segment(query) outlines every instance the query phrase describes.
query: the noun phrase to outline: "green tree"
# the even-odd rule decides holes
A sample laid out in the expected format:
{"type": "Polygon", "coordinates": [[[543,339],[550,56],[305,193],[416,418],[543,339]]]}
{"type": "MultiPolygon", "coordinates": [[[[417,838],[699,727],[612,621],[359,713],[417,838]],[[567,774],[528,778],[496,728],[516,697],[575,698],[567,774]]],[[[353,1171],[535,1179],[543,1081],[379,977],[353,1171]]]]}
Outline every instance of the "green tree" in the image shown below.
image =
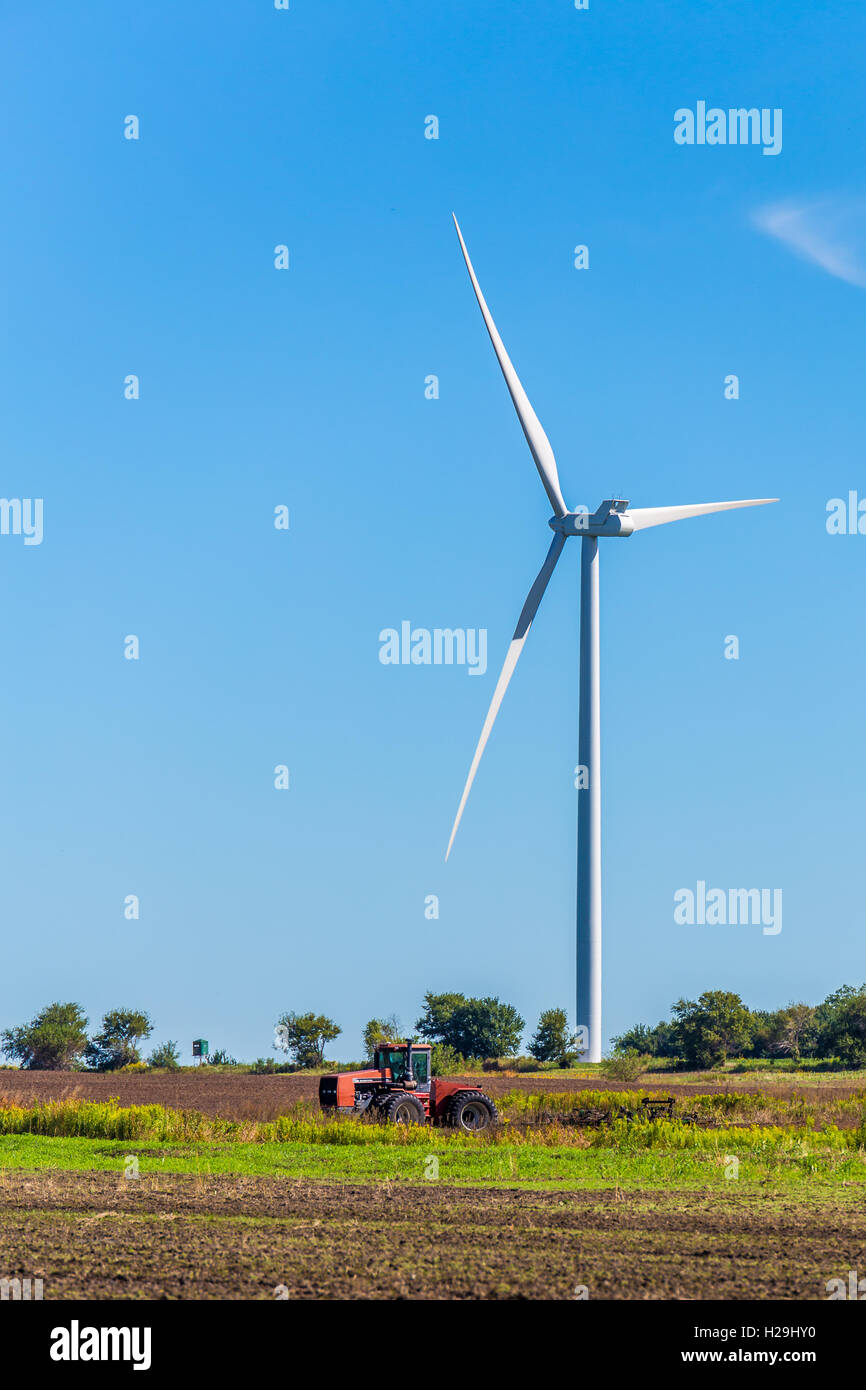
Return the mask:
{"type": "Polygon", "coordinates": [[[512,1055],[518,1051],[525,1023],[515,1007],[494,997],[468,998],[460,994],[437,995],[429,992],[424,996],[425,1010],[415,1025],[420,1034],[429,1041],[442,1043],[467,1058],[499,1057],[512,1055]]]}
{"type": "Polygon", "coordinates": [[[777,1021],[776,1035],[773,1040],[773,1047],[776,1052],[788,1055],[797,1060],[804,1055],[809,1055],[814,1049],[817,1040],[815,1018],[817,1009],[803,1002],[790,1004],[776,1015],[777,1021]]]}
{"type": "Polygon", "coordinates": [[[750,1012],[751,1026],[751,1034],[747,1053],[754,1058],[770,1058],[778,1055],[783,1029],[782,1011],[755,1010],[750,1012]]]}
{"type": "Polygon", "coordinates": [[[415,1026],[421,1036],[430,1041],[447,1041],[446,1035],[451,1027],[451,1021],[456,1010],[467,1003],[466,997],[461,993],[448,993],[436,994],[428,991],[424,996],[424,1011],[415,1026]]]}
{"type": "Polygon", "coordinates": [[[173,1039],[155,1047],[148,1060],[148,1065],[153,1068],[172,1070],[179,1069],[180,1061],[180,1054],[177,1044],[173,1039]]]}
{"type": "Polygon", "coordinates": [[[651,1031],[654,1050],[653,1055],[664,1058],[676,1058],[678,1054],[678,1036],[673,1022],[660,1021],[651,1031]]]}
{"type": "Polygon", "coordinates": [[[2,1034],[2,1052],[8,1057],[19,1062],[21,1068],[36,1070],[70,1070],[79,1067],[88,1042],[86,1034],[87,1018],[78,1004],[55,1002],[46,1007],[28,1023],[16,1028],[4,1030],[2,1034]]]}
{"type": "Polygon", "coordinates": [[[455,1018],[456,1034],[453,1045],[463,1056],[480,1058],[489,1057],[497,1058],[515,1055],[520,1051],[525,1021],[514,1006],[495,997],[469,998],[466,1004],[458,1010],[455,1018]]]}
{"type": "Polygon", "coordinates": [[[310,1069],[323,1065],[325,1044],[332,1041],[341,1034],[341,1028],[332,1020],[323,1015],[317,1015],[311,1012],[304,1014],[291,1012],[283,1015],[277,1022],[275,1048],[289,1054],[297,1066],[303,1069],[310,1069]]]}
{"type": "Polygon", "coordinates": [[[738,994],[716,990],[703,992],[697,1001],[679,1000],[673,1006],[672,1010],[680,1054],[688,1064],[702,1068],[720,1065],[730,1056],[743,1051],[751,1038],[751,1016],[738,994]]]}
{"type": "Polygon", "coordinates": [[[141,1061],[137,1044],[149,1037],[153,1030],[153,1024],[147,1012],[126,1008],[119,1008],[107,1012],[103,1017],[101,1029],[88,1044],[85,1053],[85,1059],[92,1069],[100,1071],[111,1071],[141,1061]]]}
{"type": "Polygon", "coordinates": [[[541,1012],[535,1033],[528,1046],[529,1054],[542,1062],[559,1061],[561,1065],[567,1066],[576,1058],[575,1045],[575,1034],[569,1030],[567,1014],[565,1010],[560,1008],[553,1008],[541,1012]]]}
{"type": "Polygon", "coordinates": [[[678,1056],[678,1045],[674,1025],[662,1021],[653,1027],[638,1023],[621,1035],[612,1039],[613,1051],[618,1054],[636,1054],[672,1058],[678,1056]]]}
{"type": "Polygon", "coordinates": [[[448,1045],[441,1043],[433,1043],[431,1050],[431,1076],[442,1076],[459,1074],[466,1068],[466,1062],[464,1058],[448,1045]]]}
{"type": "Polygon", "coordinates": [[[818,1055],[825,1058],[837,1058],[844,1066],[855,1068],[866,1066],[866,984],[858,989],[852,986],[844,986],[829,996],[815,1011],[815,1021],[818,1027],[817,1046],[818,1055]]]}
{"type": "Polygon", "coordinates": [[[397,1014],[392,1014],[382,1019],[371,1019],[364,1028],[363,1037],[364,1057],[372,1058],[376,1046],[383,1042],[401,1040],[401,1026],[397,1014]]]}
{"type": "Polygon", "coordinates": [[[620,1055],[633,1054],[655,1055],[655,1030],[644,1024],[637,1024],[620,1035],[612,1038],[612,1046],[615,1053],[620,1055]]]}

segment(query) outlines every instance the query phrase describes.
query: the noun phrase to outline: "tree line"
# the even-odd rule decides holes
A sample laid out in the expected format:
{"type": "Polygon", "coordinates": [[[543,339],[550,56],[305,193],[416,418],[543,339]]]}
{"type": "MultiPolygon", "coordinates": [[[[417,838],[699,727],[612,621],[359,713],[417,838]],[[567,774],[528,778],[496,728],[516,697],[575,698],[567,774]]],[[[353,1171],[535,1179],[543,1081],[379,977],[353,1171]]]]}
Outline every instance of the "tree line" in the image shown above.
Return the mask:
{"type": "MultiPolygon", "coordinates": [[[[103,1017],[100,1029],[90,1038],[87,1033],[88,1020],[79,1004],[55,1002],[43,1008],[31,1021],[18,1027],[3,1030],[0,1034],[0,1052],[26,1070],[76,1070],[111,1071],[134,1065],[143,1065],[139,1045],[152,1034],[153,1022],[145,1011],[126,1007],[110,1010],[103,1017]]],[[[175,1069],[179,1066],[179,1053],[175,1041],[169,1041],[154,1049],[146,1065],[175,1069]]]]}
{"type": "MultiPolygon", "coordinates": [[[[750,1010],[736,992],[707,990],[696,1000],[679,999],[671,1006],[671,1019],[652,1026],[638,1024],[612,1040],[615,1054],[670,1059],[672,1063],[702,1069],[717,1066],[732,1058],[832,1059],[847,1067],[866,1067],[866,987],[843,985],[816,1006],[797,1001],[777,1010],[750,1010]]],[[[170,1040],[153,1049],[145,1062],[141,1050],[154,1028],[147,1011],[125,1007],[106,1012],[96,1033],[88,1035],[88,1020],[78,1003],[54,1002],[27,1023],[0,1032],[0,1052],[24,1069],[113,1071],[132,1066],[175,1069],[181,1064],[177,1042],[170,1040]]],[[[516,1007],[496,997],[468,997],[461,993],[427,992],[412,1034],[405,1032],[395,1014],[369,1020],[362,1035],[365,1060],[370,1060],[378,1042],[411,1039],[432,1043],[434,1072],[441,1074],[489,1059],[514,1058],[519,1052],[526,1024],[516,1007]]],[[[290,1057],[286,1069],[317,1069],[325,1065],[326,1046],[343,1033],[338,1023],[323,1014],[287,1012],[276,1023],[274,1048],[290,1057]]],[[[574,1031],[569,1028],[566,1009],[552,1008],[542,1011],[527,1050],[536,1063],[570,1067],[579,1060],[574,1031]]],[[[223,1049],[213,1050],[210,1064],[237,1064],[223,1049]]],[[[276,1070],[273,1060],[258,1059],[253,1070],[276,1070]]]]}
{"type": "Polygon", "coordinates": [[[800,1001],[775,1010],[750,1010],[736,993],[718,990],[706,991],[696,1000],[681,999],[672,1004],[670,1021],[661,1021],[653,1027],[639,1023],[612,1041],[616,1053],[675,1059],[692,1068],[712,1068],[734,1057],[769,1059],[788,1057],[796,1061],[805,1058],[835,1060],[848,1068],[866,1067],[866,984],[858,986],[843,985],[816,1006],[800,1001]]]}
{"type": "MultiPolygon", "coordinates": [[[[433,1071],[440,1073],[457,1069],[462,1063],[511,1057],[519,1052],[526,1024],[516,1007],[495,997],[468,997],[458,992],[438,993],[430,991],[423,996],[423,1010],[410,1033],[405,1032],[396,1014],[370,1019],[362,1032],[365,1058],[370,1059],[379,1042],[405,1040],[429,1042],[433,1047],[433,1071]]],[[[290,1056],[294,1066],[302,1069],[322,1066],[326,1044],[334,1040],[342,1031],[334,1020],[312,1012],[307,1014],[287,1013],[276,1024],[276,1047],[290,1056]]],[[[569,1029],[566,1009],[552,1008],[542,1012],[527,1050],[538,1063],[554,1062],[566,1067],[578,1061],[574,1032],[569,1029]]]]}
{"type": "MultiPolygon", "coordinates": [[[[24,1069],[113,1071],[131,1067],[178,1069],[181,1055],[173,1039],[153,1049],[145,1061],[141,1048],[153,1032],[153,1023],[147,1011],[125,1007],[108,1010],[94,1036],[88,1036],[88,1020],[79,1003],[53,1002],[25,1024],[0,1032],[0,1052],[24,1069]]],[[[422,1013],[414,1026],[413,1041],[425,1040],[433,1045],[433,1069],[440,1073],[459,1067],[462,1063],[513,1056],[518,1051],[526,1024],[516,1007],[495,997],[476,998],[457,993],[426,993],[422,1013]]],[[[282,1014],[275,1027],[275,1049],[289,1055],[291,1070],[322,1068],[327,1045],[343,1033],[340,1025],[325,1015],[309,1012],[282,1014]]],[[[565,1009],[554,1008],[543,1011],[529,1046],[530,1055],[539,1063],[556,1062],[566,1067],[578,1060],[565,1009]]],[[[363,1034],[364,1057],[369,1061],[378,1042],[406,1038],[398,1018],[393,1014],[368,1021],[363,1034]]],[[[208,1060],[212,1064],[238,1064],[222,1049],[215,1049],[208,1060]]],[[[258,1059],[253,1070],[276,1070],[272,1060],[258,1059]]]]}

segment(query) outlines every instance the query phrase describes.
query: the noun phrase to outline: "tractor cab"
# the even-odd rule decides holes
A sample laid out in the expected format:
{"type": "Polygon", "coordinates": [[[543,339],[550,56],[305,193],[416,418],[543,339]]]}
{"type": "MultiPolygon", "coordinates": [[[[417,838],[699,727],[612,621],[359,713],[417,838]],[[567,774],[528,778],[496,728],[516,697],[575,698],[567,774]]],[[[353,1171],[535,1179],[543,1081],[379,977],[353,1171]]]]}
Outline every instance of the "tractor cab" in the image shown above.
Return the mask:
{"type": "Polygon", "coordinates": [[[429,1092],[431,1083],[431,1049],[429,1045],[416,1044],[405,1042],[385,1042],[377,1045],[374,1055],[373,1064],[375,1069],[383,1073],[389,1073],[392,1082],[408,1090],[429,1092]]]}

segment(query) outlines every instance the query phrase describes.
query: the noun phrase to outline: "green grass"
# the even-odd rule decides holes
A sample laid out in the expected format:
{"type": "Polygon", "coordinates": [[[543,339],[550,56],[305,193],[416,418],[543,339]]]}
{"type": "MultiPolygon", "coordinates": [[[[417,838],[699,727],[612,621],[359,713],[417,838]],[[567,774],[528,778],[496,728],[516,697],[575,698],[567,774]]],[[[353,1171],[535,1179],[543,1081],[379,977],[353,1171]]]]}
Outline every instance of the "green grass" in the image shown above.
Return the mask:
{"type": "Polygon", "coordinates": [[[430,1159],[438,1160],[438,1181],[458,1185],[521,1186],[569,1190],[611,1188],[697,1187],[742,1190],[760,1185],[786,1188],[807,1198],[815,1189],[856,1191],[860,1201],[866,1182],[866,1156],[862,1149],[837,1146],[820,1135],[794,1142],[777,1134],[757,1140],[751,1131],[716,1131],[705,1147],[670,1147],[671,1135],[657,1131],[652,1144],[650,1135],[614,1135],[590,1148],[507,1142],[488,1143],[416,1130],[423,1143],[395,1144],[375,1138],[362,1144],[244,1142],[149,1145],[131,1141],[33,1135],[0,1136],[0,1183],[9,1172],[26,1170],[115,1171],[122,1182],[126,1157],[136,1155],[141,1175],[169,1173],[255,1175],[314,1180],[424,1183],[431,1170],[430,1159]],[[737,1184],[726,1178],[732,1156],[740,1161],[737,1184]]]}

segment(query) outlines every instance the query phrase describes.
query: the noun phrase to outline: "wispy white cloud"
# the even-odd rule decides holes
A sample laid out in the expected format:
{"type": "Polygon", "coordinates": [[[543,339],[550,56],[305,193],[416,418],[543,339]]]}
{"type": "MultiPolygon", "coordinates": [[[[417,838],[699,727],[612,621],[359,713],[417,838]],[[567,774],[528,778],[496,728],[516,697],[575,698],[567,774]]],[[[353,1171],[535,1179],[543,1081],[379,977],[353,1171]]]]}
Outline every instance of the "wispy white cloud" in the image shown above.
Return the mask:
{"type": "Polygon", "coordinates": [[[777,239],[796,254],[816,264],[833,276],[856,286],[866,288],[866,204],[862,199],[826,198],[815,202],[789,201],[768,205],[757,210],[752,215],[753,223],[764,233],[777,239]]]}

